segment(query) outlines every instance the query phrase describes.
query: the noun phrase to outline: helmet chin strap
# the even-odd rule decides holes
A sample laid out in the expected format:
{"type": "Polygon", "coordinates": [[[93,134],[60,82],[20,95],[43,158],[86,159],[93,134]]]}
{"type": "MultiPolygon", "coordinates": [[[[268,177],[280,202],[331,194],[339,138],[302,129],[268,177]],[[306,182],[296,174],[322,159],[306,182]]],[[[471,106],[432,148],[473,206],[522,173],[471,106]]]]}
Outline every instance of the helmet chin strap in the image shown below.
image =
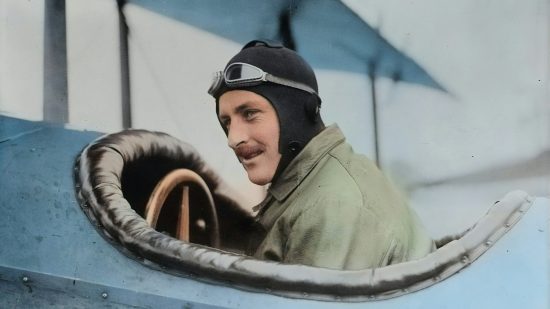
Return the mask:
{"type": "Polygon", "coordinates": [[[325,128],[324,124],[321,118],[317,117],[315,121],[307,128],[306,132],[302,132],[302,141],[294,140],[289,141],[280,135],[279,144],[284,140],[288,141],[285,143],[286,147],[280,147],[281,158],[277,167],[276,171],[272,180],[272,183],[275,183],[279,177],[286,169],[290,164],[295,157],[300,153],[310,140],[314,137],[325,128]]]}

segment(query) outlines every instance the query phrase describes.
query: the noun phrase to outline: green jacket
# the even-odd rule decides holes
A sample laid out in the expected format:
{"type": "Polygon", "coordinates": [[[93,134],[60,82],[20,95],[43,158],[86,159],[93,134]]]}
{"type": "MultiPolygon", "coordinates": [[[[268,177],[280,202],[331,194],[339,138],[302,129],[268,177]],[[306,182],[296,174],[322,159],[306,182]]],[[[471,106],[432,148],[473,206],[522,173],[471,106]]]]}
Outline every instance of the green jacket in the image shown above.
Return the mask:
{"type": "Polygon", "coordinates": [[[434,250],[434,243],[427,235],[415,214],[408,206],[406,201],[372,162],[363,155],[355,154],[336,124],[328,127],[311,140],[286,169],[269,189],[266,199],[254,209],[258,210],[256,221],[259,228],[250,245],[249,252],[257,258],[295,264],[301,264],[336,269],[348,269],[352,270],[379,267],[423,257],[434,250]]]}

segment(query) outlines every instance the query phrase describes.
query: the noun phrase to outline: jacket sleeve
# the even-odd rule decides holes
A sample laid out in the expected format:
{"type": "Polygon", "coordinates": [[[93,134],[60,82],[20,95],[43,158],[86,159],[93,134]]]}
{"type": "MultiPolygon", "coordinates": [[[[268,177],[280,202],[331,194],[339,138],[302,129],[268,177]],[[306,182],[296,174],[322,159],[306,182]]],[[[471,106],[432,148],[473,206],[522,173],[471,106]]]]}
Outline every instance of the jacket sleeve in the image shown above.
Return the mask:
{"type": "Polygon", "coordinates": [[[284,256],[284,262],[336,269],[362,269],[381,266],[386,263],[391,251],[395,251],[399,245],[388,230],[368,207],[363,207],[361,199],[340,194],[332,197],[317,197],[314,203],[298,214],[290,226],[289,236],[285,245],[284,256]]]}

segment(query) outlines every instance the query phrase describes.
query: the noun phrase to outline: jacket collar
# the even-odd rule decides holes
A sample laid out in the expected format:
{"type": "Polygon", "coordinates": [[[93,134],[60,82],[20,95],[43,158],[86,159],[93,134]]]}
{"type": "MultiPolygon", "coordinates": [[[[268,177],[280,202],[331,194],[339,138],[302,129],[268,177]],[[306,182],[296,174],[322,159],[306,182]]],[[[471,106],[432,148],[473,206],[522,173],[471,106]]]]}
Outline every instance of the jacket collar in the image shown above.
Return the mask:
{"type": "Polygon", "coordinates": [[[313,138],[291,162],[278,178],[276,182],[272,184],[268,191],[272,196],[280,202],[286,198],[306,177],[322,158],[332,149],[346,140],[338,125],[334,124],[326,128],[313,138]]]}

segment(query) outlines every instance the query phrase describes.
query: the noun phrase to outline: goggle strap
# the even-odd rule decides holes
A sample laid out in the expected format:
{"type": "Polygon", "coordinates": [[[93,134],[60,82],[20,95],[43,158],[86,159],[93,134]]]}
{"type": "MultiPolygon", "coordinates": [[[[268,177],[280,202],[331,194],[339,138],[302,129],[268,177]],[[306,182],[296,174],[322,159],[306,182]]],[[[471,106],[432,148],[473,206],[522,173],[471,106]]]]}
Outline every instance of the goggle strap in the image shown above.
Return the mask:
{"type": "Polygon", "coordinates": [[[317,95],[316,91],[310,87],[304,84],[296,82],[286,79],[277,77],[267,73],[265,76],[265,80],[271,82],[285,86],[298,89],[304,91],[305,91],[311,94],[317,95]]]}

